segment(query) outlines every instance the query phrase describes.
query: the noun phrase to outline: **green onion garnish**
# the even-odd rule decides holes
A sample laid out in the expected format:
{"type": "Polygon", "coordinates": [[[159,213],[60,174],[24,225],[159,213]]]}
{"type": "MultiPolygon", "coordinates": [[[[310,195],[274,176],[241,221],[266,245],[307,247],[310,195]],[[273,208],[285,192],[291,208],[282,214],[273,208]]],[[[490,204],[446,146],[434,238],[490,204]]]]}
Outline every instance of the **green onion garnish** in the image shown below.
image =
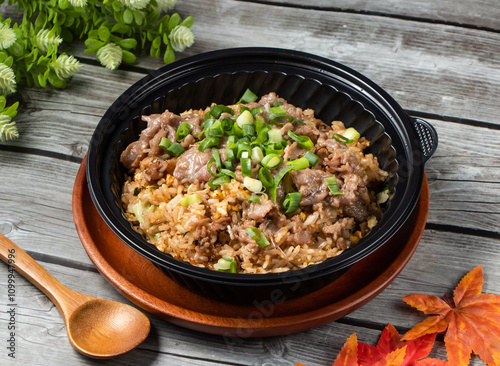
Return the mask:
{"type": "Polygon", "coordinates": [[[273,128],[268,131],[268,136],[270,144],[271,143],[278,143],[282,141],[282,134],[280,129],[273,128]]]}
{"type": "Polygon", "coordinates": [[[272,153],[265,156],[264,157],[261,162],[262,163],[260,164],[269,169],[274,169],[281,165],[283,161],[283,159],[280,155],[272,153]]]}
{"type": "Polygon", "coordinates": [[[254,118],[250,111],[249,110],[245,110],[238,116],[236,120],[236,124],[241,128],[243,128],[243,125],[248,124],[253,124],[254,122],[254,118]]]}
{"type": "Polygon", "coordinates": [[[351,127],[349,128],[347,128],[342,135],[343,136],[347,138],[353,142],[358,140],[361,136],[360,134],[355,128],[351,127]]]}
{"type": "Polygon", "coordinates": [[[273,107],[277,107],[282,105],[282,103],[278,101],[274,101],[273,103],[273,107]]]}
{"type": "Polygon", "coordinates": [[[289,129],[288,134],[288,135],[292,140],[296,141],[299,146],[303,148],[308,149],[313,148],[314,144],[308,136],[300,135],[296,134],[290,130],[289,129]]]}
{"type": "Polygon", "coordinates": [[[257,117],[254,122],[255,128],[258,133],[263,127],[269,127],[265,122],[263,118],[261,117],[257,117]]]}
{"type": "Polygon", "coordinates": [[[185,196],[180,202],[181,205],[185,207],[198,203],[201,203],[202,201],[198,194],[190,194],[192,195],[185,196]]]}
{"type": "Polygon", "coordinates": [[[304,155],[304,156],[309,162],[311,167],[313,167],[319,162],[320,158],[316,155],[310,151],[307,151],[304,155]]]}
{"type": "Polygon", "coordinates": [[[257,107],[253,108],[250,111],[254,117],[257,114],[259,114],[263,113],[263,108],[257,107]]]}
{"type": "Polygon", "coordinates": [[[199,143],[198,150],[202,152],[206,149],[210,147],[217,146],[220,144],[220,139],[217,137],[212,136],[208,136],[199,143]]]}
{"type": "Polygon", "coordinates": [[[253,239],[259,246],[260,247],[265,247],[269,245],[270,245],[270,243],[263,233],[257,228],[253,226],[251,227],[246,228],[246,231],[252,240],[253,239]]]}
{"type": "Polygon", "coordinates": [[[214,190],[220,185],[225,183],[229,183],[231,180],[231,178],[230,177],[226,175],[222,175],[222,176],[215,178],[211,178],[208,182],[209,187],[213,190],[214,190]]]}
{"type": "Polygon", "coordinates": [[[224,135],[224,131],[222,127],[222,124],[220,120],[216,120],[213,124],[206,128],[204,132],[207,137],[209,136],[216,137],[221,137],[224,135]]]}
{"type": "Polygon", "coordinates": [[[177,157],[181,155],[185,150],[183,146],[178,143],[176,143],[178,142],[174,143],[169,147],[167,148],[167,152],[168,152],[177,157]]]}
{"type": "Polygon", "coordinates": [[[247,189],[254,193],[257,193],[262,192],[263,185],[261,181],[247,176],[244,179],[243,184],[247,189]]]}
{"type": "Polygon", "coordinates": [[[254,102],[258,99],[257,95],[254,94],[248,87],[240,99],[236,104],[237,104],[245,103],[246,104],[254,102]]]}
{"type": "Polygon", "coordinates": [[[213,156],[216,166],[216,167],[219,172],[222,168],[222,164],[221,161],[220,154],[219,150],[215,150],[215,148],[212,152],[213,156]]]}
{"type": "Polygon", "coordinates": [[[287,165],[279,171],[277,175],[274,178],[274,183],[272,187],[270,188],[269,193],[271,197],[272,197],[274,202],[276,202],[276,190],[281,180],[287,173],[293,169],[293,165],[287,165]]]}
{"type": "Polygon", "coordinates": [[[248,202],[251,203],[259,203],[260,200],[259,197],[255,196],[251,196],[248,198],[248,202]]]}
{"type": "Polygon", "coordinates": [[[234,172],[228,169],[221,169],[220,172],[220,174],[229,176],[230,177],[234,179],[236,179],[236,176],[234,172]]]}
{"type": "Polygon", "coordinates": [[[217,263],[217,267],[218,271],[234,273],[236,273],[237,267],[237,262],[232,258],[223,257],[219,259],[217,263]]]}
{"type": "MultiPolygon", "coordinates": [[[[230,161],[224,161],[224,165],[226,169],[230,170],[234,170],[234,166],[232,162],[230,161]]],[[[226,153],[227,155],[227,150],[226,153]]]]}
{"type": "Polygon", "coordinates": [[[229,113],[232,115],[234,115],[234,111],[230,108],[224,105],[214,105],[216,106],[212,106],[210,110],[210,114],[216,119],[218,119],[222,113],[229,113]]]}
{"type": "Polygon", "coordinates": [[[308,159],[304,157],[302,157],[295,160],[291,161],[290,160],[287,164],[291,166],[292,166],[293,170],[300,170],[308,168],[310,164],[308,159]]]}
{"type": "Polygon", "coordinates": [[[252,153],[251,157],[252,161],[256,163],[260,163],[264,157],[262,150],[259,146],[256,146],[252,148],[252,153]]]}
{"type": "Polygon", "coordinates": [[[258,173],[258,177],[262,184],[265,188],[271,188],[274,184],[274,179],[272,175],[268,169],[264,167],[261,167],[258,173]]]}
{"type": "Polygon", "coordinates": [[[134,196],[138,196],[139,192],[140,194],[141,188],[137,187],[136,187],[134,190],[133,194],[134,196]]]}
{"type": "Polygon", "coordinates": [[[334,195],[344,195],[344,193],[339,189],[335,175],[331,177],[329,177],[324,179],[327,184],[329,189],[333,196],[334,195]]]}
{"type": "Polygon", "coordinates": [[[230,134],[232,130],[233,126],[234,123],[232,119],[228,117],[224,117],[226,118],[221,119],[221,126],[224,131],[226,134],[230,134]]]}
{"type": "Polygon", "coordinates": [[[333,138],[338,142],[344,144],[349,144],[354,142],[354,140],[352,140],[340,134],[333,134],[333,138]]]}
{"type": "Polygon", "coordinates": [[[243,132],[241,128],[239,127],[237,123],[233,123],[232,130],[229,132],[228,133],[229,135],[233,135],[239,138],[241,138],[243,136],[243,132]]]}
{"type": "Polygon", "coordinates": [[[292,192],[287,194],[285,199],[283,203],[283,206],[285,210],[285,213],[292,213],[296,211],[299,207],[302,196],[300,192],[292,192]]]}
{"type": "Polygon", "coordinates": [[[252,148],[249,143],[245,140],[244,139],[240,139],[238,142],[237,147],[237,157],[240,158],[241,158],[243,153],[246,152],[250,155],[252,150],[252,148]]]}
{"type": "Polygon", "coordinates": [[[266,142],[268,138],[268,132],[271,128],[270,126],[266,125],[258,130],[256,127],[256,131],[258,131],[257,136],[257,137],[252,143],[252,145],[257,145],[262,144],[266,142]]]}
{"type": "Polygon", "coordinates": [[[191,127],[187,122],[182,122],[178,127],[175,136],[177,142],[183,141],[187,135],[191,132],[191,127]]]}
{"type": "Polygon", "coordinates": [[[379,192],[376,196],[377,204],[379,204],[379,205],[386,202],[389,198],[390,188],[387,186],[379,192]]]}
{"type": "Polygon", "coordinates": [[[172,142],[165,137],[162,137],[162,138],[158,146],[163,149],[166,150],[172,145],[172,142]]]}
{"type": "Polygon", "coordinates": [[[244,138],[245,137],[251,137],[255,135],[255,129],[254,125],[250,124],[244,124],[242,128],[244,138]]]}
{"type": "Polygon", "coordinates": [[[242,175],[246,177],[250,177],[252,172],[251,171],[251,158],[247,158],[249,157],[245,158],[241,158],[240,161],[241,165],[242,175]]]}

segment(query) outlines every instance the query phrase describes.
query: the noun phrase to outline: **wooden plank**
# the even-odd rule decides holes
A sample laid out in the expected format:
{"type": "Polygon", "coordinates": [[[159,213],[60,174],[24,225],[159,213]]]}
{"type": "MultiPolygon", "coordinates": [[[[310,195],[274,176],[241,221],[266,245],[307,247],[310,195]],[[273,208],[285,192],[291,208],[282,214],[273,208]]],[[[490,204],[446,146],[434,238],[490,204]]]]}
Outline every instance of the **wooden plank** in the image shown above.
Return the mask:
{"type": "MultiPolygon", "coordinates": [[[[483,28],[500,29],[500,11],[495,0],[477,0],[472,3],[467,0],[444,0],[440,1],[428,0],[421,0],[417,2],[410,2],[403,0],[371,1],[361,0],[311,0],[306,3],[300,0],[267,0],[266,3],[289,6],[293,6],[299,8],[310,8],[329,9],[350,12],[372,13],[387,16],[418,18],[427,21],[443,22],[461,24],[467,26],[483,28]]],[[[243,0],[248,1],[254,2],[251,0],[243,0]]]]}

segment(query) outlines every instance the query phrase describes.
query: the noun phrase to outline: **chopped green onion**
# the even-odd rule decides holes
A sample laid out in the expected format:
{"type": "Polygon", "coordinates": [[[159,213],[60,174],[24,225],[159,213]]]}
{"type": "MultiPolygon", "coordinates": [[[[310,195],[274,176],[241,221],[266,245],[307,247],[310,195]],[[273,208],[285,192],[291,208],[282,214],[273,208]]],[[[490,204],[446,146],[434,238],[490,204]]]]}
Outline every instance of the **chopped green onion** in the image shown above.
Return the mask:
{"type": "Polygon", "coordinates": [[[141,188],[137,187],[134,189],[133,195],[135,196],[139,196],[137,195],[141,192],[141,188]]]}
{"type": "Polygon", "coordinates": [[[143,215],[143,211],[148,209],[151,205],[149,202],[145,202],[144,204],[141,204],[141,201],[133,206],[132,210],[137,219],[137,220],[139,223],[143,223],[144,222],[143,215]]]}
{"type": "Polygon", "coordinates": [[[260,130],[255,129],[258,131],[257,137],[252,143],[252,145],[256,145],[265,143],[267,141],[268,137],[268,132],[271,128],[270,126],[266,125],[267,126],[263,126],[260,130]]]}
{"type": "MultiPolygon", "coordinates": [[[[280,143],[276,143],[278,144],[270,144],[264,147],[266,155],[272,155],[270,154],[280,155],[282,154],[284,149],[280,143]]],[[[285,141],[284,139],[283,141],[285,141]]]]}
{"type": "Polygon", "coordinates": [[[259,246],[260,247],[265,247],[269,245],[270,245],[270,243],[263,233],[257,228],[253,226],[251,227],[246,228],[246,231],[252,240],[253,239],[259,246]]]}
{"type": "Polygon", "coordinates": [[[208,136],[199,143],[198,150],[203,152],[206,149],[210,147],[217,146],[220,144],[220,140],[218,137],[208,136]]]}
{"type": "Polygon", "coordinates": [[[274,106],[270,108],[269,109],[269,114],[279,114],[286,115],[287,113],[287,111],[280,105],[276,106],[274,106]]]}
{"type": "Polygon", "coordinates": [[[248,202],[251,203],[259,203],[260,200],[259,197],[255,196],[251,196],[248,198],[248,202]]]}
{"type": "MultiPolygon", "coordinates": [[[[234,170],[234,166],[232,162],[230,161],[224,161],[224,165],[226,169],[230,170],[234,170]]],[[[227,151],[226,149],[226,153],[227,155],[227,151]]]]}
{"type": "Polygon", "coordinates": [[[206,136],[221,137],[224,135],[224,131],[220,120],[216,120],[213,124],[206,128],[204,132],[206,136]]]}
{"type": "Polygon", "coordinates": [[[215,150],[215,148],[212,152],[214,160],[215,160],[216,167],[219,172],[222,168],[222,164],[221,161],[220,154],[219,150],[215,150]]]}
{"type": "Polygon", "coordinates": [[[249,110],[246,110],[238,116],[236,120],[236,124],[241,128],[243,128],[243,125],[248,124],[253,124],[254,122],[254,118],[249,110]]]}
{"type": "Polygon", "coordinates": [[[274,169],[281,165],[283,161],[283,159],[280,155],[276,154],[267,154],[262,160],[260,164],[269,169],[274,169]]]}
{"type": "Polygon", "coordinates": [[[162,138],[159,144],[159,147],[165,150],[167,150],[172,144],[172,142],[165,137],[162,137],[162,138]]]}
{"type": "Polygon", "coordinates": [[[324,179],[327,184],[329,189],[333,196],[334,195],[344,195],[344,193],[339,189],[335,175],[331,177],[328,177],[324,179]]]}
{"type": "Polygon", "coordinates": [[[248,87],[240,99],[236,104],[237,104],[245,103],[246,104],[254,102],[258,99],[257,95],[254,94],[248,87]]]}
{"type": "MultiPolygon", "coordinates": [[[[215,123],[216,119],[210,118],[206,119],[205,120],[201,125],[201,127],[205,129],[209,127],[214,123],[215,123]]],[[[207,112],[206,116],[210,116],[209,112],[208,114],[207,112]]]]}
{"type": "Polygon", "coordinates": [[[251,178],[247,176],[244,179],[243,184],[246,188],[254,193],[257,193],[262,192],[263,185],[261,181],[257,179],[251,178]]]}
{"type": "Polygon", "coordinates": [[[228,161],[234,160],[236,157],[236,152],[235,154],[236,148],[236,146],[232,147],[229,147],[229,143],[227,148],[226,146],[226,156],[228,161]]]}
{"type": "Polygon", "coordinates": [[[386,202],[389,198],[390,188],[388,187],[386,187],[380,191],[376,196],[377,204],[379,204],[379,205],[386,202]]]}
{"type": "Polygon", "coordinates": [[[234,179],[236,179],[236,176],[234,172],[228,169],[221,169],[220,172],[221,174],[226,175],[234,179]]]}
{"type": "Polygon", "coordinates": [[[303,148],[308,149],[313,148],[314,144],[311,139],[307,136],[296,134],[290,130],[289,129],[288,134],[288,135],[292,140],[296,141],[299,146],[303,148]]]}
{"type": "Polygon", "coordinates": [[[185,207],[187,207],[194,204],[201,203],[202,201],[202,200],[198,194],[190,194],[192,195],[185,196],[180,202],[181,205],[185,207]]]}
{"type": "Polygon", "coordinates": [[[274,183],[272,187],[270,188],[269,193],[272,198],[273,198],[274,202],[276,202],[276,190],[281,180],[287,173],[293,169],[293,166],[289,165],[287,165],[279,171],[277,175],[274,178],[274,183]]]}
{"type": "Polygon", "coordinates": [[[251,171],[251,159],[249,158],[240,158],[242,175],[246,177],[250,177],[252,172],[251,171]]]}
{"type": "Polygon", "coordinates": [[[251,124],[244,124],[242,128],[243,134],[243,136],[251,137],[255,135],[255,127],[251,124]]]}
{"type": "Polygon", "coordinates": [[[266,188],[271,188],[274,184],[274,179],[272,175],[268,169],[264,167],[262,167],[259,169],[258,176],[259,180],[261,181],[263,186],[266,188]]]}
{"type": "Polygon", "coordinates": [[[209,173],[213,176],[215,177],[219,176],[218,174],[212,171],[211,166],[214,162],[215,164],[215,159],[213,156],[208,162],[206,168],[209,173]]]}
{"type": "Polygon", "coordinates": [[[308,168],[310,164],[308,159],[304,157],[302,157],[295,160],[291,161],[290,160],[287,164],[291,166],[292,166],[293,170],[300,170],[308,168]]]}
{"type": "Polygon", "coordinates": [[[212,106],[210,110],[210,114],[216,119],[218,119],[222,113],[229,113],[232,115],[234,115],[234,111],[230,108],[224,105],[214,105],[216,106],[212,106]]]}
{"type": "Polygon", "coordinates": [[[282,141],[282,134],[280,129],[273,128],[268,131],[268,136],[270,144],[271,143],[278,143],[282,141]]]}
{"type": "Polygon", "coordinates": [[[260,163],[264,157],[264,155],[261,148],[257,146],[256,146],[252,148],[252,153],[251,157],[252,161],[256,163],[260,163]]]}
{"type": "Polygon", "coordinates": [[[254,117],[257,114],[259,114],[263,113],[263,108],[257,107],[253,108],[250,111],[254,117]]]}
{"type": "Polygon", "coordinates": [[[221,126],[225,133],[227,134],[231,132],[232,131],[233,125],[234,123],[232,119],[228,117],[224,117],[226,118],[221,119],[221,126]]]}
{"type": "Polygon", "coordinates": [[[254,123],[256,131],[259,132],[264,126],[268,126],[265,122],[263,118],[262,117],[258,117],[256,118],[254,123]]]}
{"type": "Polygon", "coordinates": [[[274,101],[273,103],[273,107],[277,107],[282,105],[282,103],[278,101],[274,101]]]}
{"type": "Polygon", "coordinates": [[[228,134],[233,135],[237,137],[240,138],[243,136],[243,132],[241,128],[239,127],[237,123],[233,123],[232,129],[230,133],[228,134]]]}
{"type": "Polygon", "coordinates": [[[240,158],[242,157],[243,152],[247,152],[250,155],[252,148],[249,143],[242,139],[238,142],[237,147],[237,157],[240,158]]]}
{"type": "Polygon", "coordinates": [[[177,157],[181,155],[185,150],[183,146],[176,142],[177,143],[173,143],[170,147],[167,148],[167,152],[168,152],[177,157]]]}
{"type": "Polygon", "coordinates": [[[316,155],[310,151],[307,151],[304,155],[304,156],[309,162],[311,167],[313,167],[319,162],[320,158],[316,155]]]}
{"type": "Polygon", "coordinates": [[[354,142],[354,141],[340,134],[333,134],[333,138],[338,142],[344,144],[349,144],[354,142]]]}
{"type": "Polygon", "coordinates": [[[182,122],[178,127],[175,136],[177,142],[182,141],[184,140],[187,135],[191,132],[191,126],[186,122],[182,122]]]}
{"type": "Polygon", "coordinates": [[[292,213],[296,211],[299,207],[302,196],[300,192],[292,192],[287,194],[285,199],[283,203],[283,206],[285,210],[285,213],[292,213]]]}
{"type": "Polygon", "coordinates": [[[208,182],[209,187],[214,190],[220,185],[222,184],[229,183],[231,180],[230,176],[224,175],[216,178],[211,178],[208,182]]]}
{"type": "Polygon", "coordinates": [[[349,128],[347,128],[342,135],[343,136],[347,138],[353,142],[358,140],[361,136],[360,134],[355,128],[351,127],[349,128]]]}
{"type": "Polygon", "coordinates": [[[244,112],[245,111],[247,111],[252,112],[249,110],[251,109],[246,106],[242,106],[239,111],[240,114],[244,112]]]}
{"type": "Polygon", "coordinates": [[[218,260],[217,265],[217,270],[220,271],[225,272],[236,273],[237,269],[237,262],[232,258],[223,257],[218,260]]]}

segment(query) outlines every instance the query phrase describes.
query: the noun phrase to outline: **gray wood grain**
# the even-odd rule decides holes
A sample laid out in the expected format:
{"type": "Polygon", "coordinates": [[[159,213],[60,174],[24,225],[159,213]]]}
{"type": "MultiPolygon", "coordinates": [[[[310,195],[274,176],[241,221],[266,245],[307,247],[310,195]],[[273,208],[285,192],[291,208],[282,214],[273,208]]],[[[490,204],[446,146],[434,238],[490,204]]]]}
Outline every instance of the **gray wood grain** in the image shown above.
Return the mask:
{"type": "Polygon", "coordinates": [[[430,20],[449,23],[454,23],[466,26],[471,26],[495,29],[500,29],[500,11],[495,0],[477,0],[472,3],[467,0],[442,1],[422,0],[415,2],[410,2],[402,0],[371,1],[367,0],[310,0],[306,2],[299,0],[268,0],[267,3],[275,3],[277,6],[282,5],[294,6],[299,8],[306,7],[343,11],[367,13],[377,15],[415,18],[429,21],[430,20]]]}

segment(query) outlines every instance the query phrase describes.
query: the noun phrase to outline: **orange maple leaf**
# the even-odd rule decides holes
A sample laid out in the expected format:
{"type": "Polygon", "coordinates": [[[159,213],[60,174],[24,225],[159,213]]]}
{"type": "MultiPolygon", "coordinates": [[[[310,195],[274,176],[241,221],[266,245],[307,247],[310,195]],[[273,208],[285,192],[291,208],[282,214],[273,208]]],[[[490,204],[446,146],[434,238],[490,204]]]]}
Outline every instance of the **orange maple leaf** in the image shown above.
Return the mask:
{"type": "Polygon", "coordinates": [[[438,314],[427,318],[415,326],[403,336],[402,340],[412,340],[429,333],[442,332],[447,331],[444,339],[447,351],[448,361],[451,366],[467,366],[472,352],[476,353],[489,366],[500,366],[500,296],[482,293],[483,277],[482,267],[478,266],[467,274],[460,282],[454,291],[454,303],[447,303],[436,296],[417,294],[406,296],[402,300],[426,314],[438,314]]]}

